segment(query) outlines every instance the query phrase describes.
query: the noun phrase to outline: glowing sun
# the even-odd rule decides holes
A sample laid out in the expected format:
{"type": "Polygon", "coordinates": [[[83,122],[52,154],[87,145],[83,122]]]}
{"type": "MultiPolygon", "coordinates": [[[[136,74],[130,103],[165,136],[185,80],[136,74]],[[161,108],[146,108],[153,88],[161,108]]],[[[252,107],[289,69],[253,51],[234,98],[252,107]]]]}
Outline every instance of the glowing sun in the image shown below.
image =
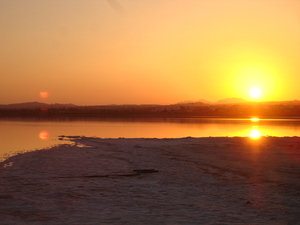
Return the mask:
{"type": "Polygon", "coordinates": [[[41,92],[39,93],[41,98],[43,99],[47,99],[49,95],[49,93],[45,91],[43,92],[41,92]]]}
{"type": "Polygon", "coordinates": [[[256,98],[260,97],[261,95],[261,90],[259,88],[255,87],[251,88],[249,93],[251,97],[256,98]]]}

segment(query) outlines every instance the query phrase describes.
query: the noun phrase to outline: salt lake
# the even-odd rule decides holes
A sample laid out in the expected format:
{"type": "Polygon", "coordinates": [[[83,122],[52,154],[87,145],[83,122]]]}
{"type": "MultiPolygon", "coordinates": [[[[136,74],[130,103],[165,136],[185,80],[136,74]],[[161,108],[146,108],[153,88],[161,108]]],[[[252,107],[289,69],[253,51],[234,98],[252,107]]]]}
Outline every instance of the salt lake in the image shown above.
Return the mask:
{"type": "Polygon", "coordinates": [[[58,139],[58,135],[77,136],[82,136],[106,138],[166,138],[195,137],[231,137],[235,136],[248,137],[255,139],[264,136],[276,136],[280,137],[289,136],[300,136],[300,119],[263,119],[255,118],[233,119],[211,118],[131,118],[97,119],[85,119],[87,118],[73,120],[66,118],[61,118],[53,120],[27,119],[0,119],[0,157],[6,154],[14,154],[19,151],[25,151],[50,147],[54,145],[67,143],[58,139]]]}

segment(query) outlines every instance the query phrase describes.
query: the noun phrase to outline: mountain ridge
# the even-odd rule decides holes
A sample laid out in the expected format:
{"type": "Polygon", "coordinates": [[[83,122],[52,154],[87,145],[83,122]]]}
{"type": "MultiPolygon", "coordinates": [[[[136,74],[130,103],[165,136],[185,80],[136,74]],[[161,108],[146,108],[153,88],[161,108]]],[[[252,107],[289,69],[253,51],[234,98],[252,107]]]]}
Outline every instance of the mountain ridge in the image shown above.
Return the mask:
{"type": "Polygon", "coordinates": [[[61,104],[57,103],[51,104],[44,103],[33,101],[35,102],[26,102],[20,103],[4,104],[0,104],[0,109],[11,108],[18,109],[22,109],[22,108],[26,109],[43,108],[57,108],[72,107],[76,107],[76,105],[72,104],[61,104]]]}
{"type": "Polygon", "coordinates": [[[211,102],[204,99],[201,99],[197,101],[184,101],[173,104],[166,105],[152,104],[125,104],[119,105],[115,104],[103,105],[85,105],[87,106],[80,105],[70,104],[72,103],[65,104],[55,103],[51,104],[33,101],[33,102],[14,103],[10,104],[0,104],[0,109],[33,109],[37,108],[38,109],[43,108],[47,109],[52,108],[63,108],[84,107],[107,106],[107,107],[111,106],[113,107],[124,106],[122,107],[129,106],[165,106],[170,106],[174,105],[183,106],[214,105],[247,104],[259,104],[274,105],[278,104],[287,105],[300,105],[300,101],[298,100],[282,101],[272,101],[260,102],[250,101],[240,98],[226,98],[220,100],[216,102],[211,102]]]}

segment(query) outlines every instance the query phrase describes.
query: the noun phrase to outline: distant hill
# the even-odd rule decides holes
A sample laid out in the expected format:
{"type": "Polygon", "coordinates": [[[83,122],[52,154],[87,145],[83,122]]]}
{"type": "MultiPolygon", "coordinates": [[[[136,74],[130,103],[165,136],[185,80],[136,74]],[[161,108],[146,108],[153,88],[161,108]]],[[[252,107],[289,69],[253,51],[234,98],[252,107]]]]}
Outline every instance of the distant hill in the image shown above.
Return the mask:
{"type": "Polygon", "coordinates": [[[59,104],[57,103],[53,104],[49,104],[37,102],[28,102],[24,103],[19,103],[3,105],[0,105],[0,109],[27,109],[44,108],[63,108],[76,107],[76,105],[72,104],[59,104]]]}
{"type": "Polygon", "coordinates": [[[201,102],[207,104],[212,104],[213,102],[208,101],[204,99],[201,99],[196,102],[201,102]]]}
{"type": "Polygon", "coordinates": [[[241,103],[250,102],[246,100],[241,98],[225,98],[227,99],[223,99],[216,102],[215,104],[230,104],[237,103],[241,103]]]}
{"type": "Polygon", "coordinates": [[[197,101],[186,101],[177,103],[177,105],[193,105],[210,104],[230,104],[243,103],[250,102],[246,100],[241,98],[225,98],[227,99],[223,99],[216,102],[211,102],[204,99],[201,99],[197,101]]]}
{"type": "Polygon", "coordinates": [[[275,101],[263,102],[264,104],[271,105],[300,105],[300,101],[298,100],[294,100],[290,101],[275,101]]]}
{"type": "Polygon", "coordinates": [[[176,103],[175,105],[197,106],[209,104],[207,105],[214,105],[233,104],[250,104],[257,103],[255,104],[274,105],[300,105],[300,100],[282,101],[271,101],[261,102],[249,101],[242,98],[224,98],[226,99],[222,99],[216,102],[211,102],[204,99],[201,99],[197,101],[184,101],[176,103]]]}
{"type": "Polygon", "coordinates": [[[78,106],[71,104],[49,104],[36,102],[32,102],[4,105],[0,105],[0,117],[27,117],[31,117],[52,118],[62,116],[75,118],[84,117],[120,117],[183,117],[251,117],[255,116],[262,117],[287,117],[300,118],[300,101],[295,100],[295,101],[259,102],[253,102],[235,98],[219,100],[218,102],[209,104],[201,102],[184,103],[169,105],[107,105],[85,106],[78,106]]]}
{"type": "Polygon", "coordinates": [[[139,109],[152,107],[163,108],[177,106],[197,107],[200,106],[213,106],[231,104],[235,104],[250,105],[254,104],[265,105],[278,105],[295,106],[300,105],[300,100],[286,101],[280,101],[258,102],[253,102],[240,98],[227,98],[214,102],[210,102],[203,99],[196,101],[185,101],[170,105],[157,105],[153,104],[149,105],[106,105],[82,106],[71,104],[60,104],[56,103],[54,104],[50,104],[38,102],[30,102],[10,104],[0,104],[0,109],[45,109],[74,108],[108,108],[106,109],[113,108],[123,109],[126,108],[139,108],[139,109]]]}

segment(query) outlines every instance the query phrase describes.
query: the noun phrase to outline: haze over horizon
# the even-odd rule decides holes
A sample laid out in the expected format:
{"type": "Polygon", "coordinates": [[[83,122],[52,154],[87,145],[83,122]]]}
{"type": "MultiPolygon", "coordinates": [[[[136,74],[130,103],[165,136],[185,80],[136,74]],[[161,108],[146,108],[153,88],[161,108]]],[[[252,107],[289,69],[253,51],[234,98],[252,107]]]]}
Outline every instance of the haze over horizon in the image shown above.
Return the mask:
{"type": "Polygon", "coordinates": [[[62,0],[58,1],[44,0],[0,0],[0,24],[2,32],[0,40],[1,77],[0,90],[0,104],[6,104],[37,101],[51,104],[55,103],[85,105],[128,104],[172,104],[183,101],[197,101],[202,98],[213,102],[230,97],[241,98],[251,101],[285,101],[299,99],[298,86],[300,79],[300,0],[211,0],[191,1],[151,0],[139,1],[121,0],[117,1],[91,0],[62,0]]]}
{"type": "Polygon", "coordinates": [[[12,106],[17,106],[15,107],[20,108],[23,106],[38,107],[43,107],[37,105],[47,105],[51,106],[52,105],[68,107],[77,106],[108,106],[113,105],[117,106],[128,105],[137,105],[135,106],[144,105],[165,105],[167,106],[176,105],[193,104],[202,103],[210,105],[234,104],[252,103],[273,104],[277,103],[278,104],[282,104],[286,103],[287,105],[291,104],[295,105],[299,104],[300,106],[300,100],[294,99],[295,100],[275,101],[251,101],[240,98],[225,98],[214,102],[205,100],[206,99],[202,99],[195,101],[184,101],[176,102],[168,104],[163,104],[151,103],[147,104],[143,103],[139,104],[132,104],[128,103],[120,104],[96,104],[86,105],[88,104],[83,105],[70,103],[48,103],[45,101],[36,101],[18,102],[6,104],[0,104],[0,107],[4,107],[4,108],[12,106]]]}

